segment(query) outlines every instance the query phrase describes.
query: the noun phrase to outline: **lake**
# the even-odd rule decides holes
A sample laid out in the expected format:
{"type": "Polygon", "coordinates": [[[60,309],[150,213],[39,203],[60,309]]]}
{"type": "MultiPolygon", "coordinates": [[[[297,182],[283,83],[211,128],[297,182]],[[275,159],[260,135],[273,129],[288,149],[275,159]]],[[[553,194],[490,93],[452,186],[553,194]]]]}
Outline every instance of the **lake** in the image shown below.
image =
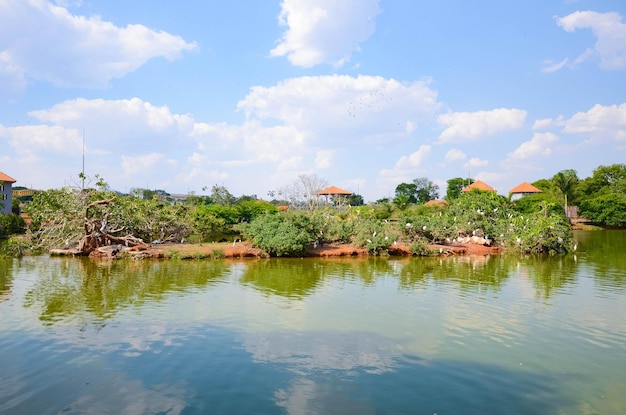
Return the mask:
{"type": "Polygon", "coordinates": [[[386,258],[106,261],[42,256],[0,260],[0,414],[502,414],[626,414],[626,231],[576,231],[577,253],[555,257],[511,256],[432,258],[386,258]]]}

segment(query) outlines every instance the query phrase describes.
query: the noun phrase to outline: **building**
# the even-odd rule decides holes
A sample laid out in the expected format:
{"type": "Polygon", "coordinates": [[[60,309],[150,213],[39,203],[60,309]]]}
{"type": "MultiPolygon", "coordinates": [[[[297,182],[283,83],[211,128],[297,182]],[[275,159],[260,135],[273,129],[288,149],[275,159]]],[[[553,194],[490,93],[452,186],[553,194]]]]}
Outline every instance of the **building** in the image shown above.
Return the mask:
{"type": "Polygon", "coordinates": [[[525,196],[530,196],[538,193],[542,193],[542,191],[536,187],[527,182],[523,182],[509,191],[510,196],[510,200],[513,201],[518,200],[525,196]]]}
{"type": "Polygon", "coordinates": [[[495,192],[497,190],[496,189],[485,183],[480,180],[476,180],[476,181],[461,190],[462,193],[469,192],[474,190],[487,191],[491,191],[495,192]]]}
{"type": "Polygon", "coordinates": [[[12,186],[16,181],[16,180],[0,171],[0,214],[8,213],[12,213],[12,186]]]}

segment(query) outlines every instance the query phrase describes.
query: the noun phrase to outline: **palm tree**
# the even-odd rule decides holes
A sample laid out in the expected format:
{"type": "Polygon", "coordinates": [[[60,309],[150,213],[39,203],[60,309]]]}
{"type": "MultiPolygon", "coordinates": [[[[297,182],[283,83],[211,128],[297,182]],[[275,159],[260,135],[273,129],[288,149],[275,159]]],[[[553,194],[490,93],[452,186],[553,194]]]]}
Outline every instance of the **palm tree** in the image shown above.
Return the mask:
{"type": "Polygon", "coordinates": [[[568,204],[568,196],[570,200],[573,199],[574,192],[577,185],[579,181],[576,171],[572,169],[569,169],[558,172],[552,179],[553,184],[559,189],[564,196],[565,201],[564,205],[567,210],[568,204]]]}

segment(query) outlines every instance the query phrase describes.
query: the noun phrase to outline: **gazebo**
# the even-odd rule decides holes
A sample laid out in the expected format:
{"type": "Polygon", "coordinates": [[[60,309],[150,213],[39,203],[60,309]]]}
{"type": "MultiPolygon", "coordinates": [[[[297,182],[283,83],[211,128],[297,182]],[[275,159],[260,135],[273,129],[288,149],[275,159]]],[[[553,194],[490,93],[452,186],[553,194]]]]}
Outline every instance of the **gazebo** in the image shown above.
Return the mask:
{"type": "MultiPolygon", "coordinates": [[[[338,201],[340,202],[348,198],[352,193],[346,190],[340,188],[336,186],[330,186],[326,188],[317,192],[318,196],[325,196],[326,204],[328,206],[328,196],[332,196],[335,203],[338,201]]],[[[336,204],[341,205],[341,202],[336,204]]]]}

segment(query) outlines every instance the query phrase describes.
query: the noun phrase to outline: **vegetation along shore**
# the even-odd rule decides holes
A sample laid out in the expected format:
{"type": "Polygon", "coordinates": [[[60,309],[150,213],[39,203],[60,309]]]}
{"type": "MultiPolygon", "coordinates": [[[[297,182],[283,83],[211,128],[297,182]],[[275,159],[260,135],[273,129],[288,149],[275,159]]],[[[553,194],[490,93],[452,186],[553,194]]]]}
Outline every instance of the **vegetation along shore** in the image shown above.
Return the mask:
{"type": "Polygon", "coordinates": [[[271,201],[245,196],[236,198],[223,187],[213,186],[210,196],[189,195],[183,200],[172,200],[166,192],[137,189],[126,195],[114,191],[98,176],[95,184],[84,188],[68,187],[37,192],[30,201],[22,204],[23,215],[2,215],[0,229],[6,240],[2,244],[3,254],[16,256],[44,253],[114,258],[210,258],[399,255],[423,256],[502,253],[543,254],[555,255],[575,251],[572,226],[622,227],[626,218],[626,165],[599,166],[591,177],[581,180],[573,169],[559,172],[553,178],[536,181],[531,186],[538,191],[514,200],[474,185],[480,182],[469,179],[456,178],[449,180],[445,197],[439,200],[438,187],[423,177],[396,187],[395,197],[365,204],[357,194],[325,194],[319,192],[327,183],[314,176],[302,176],[290,187],[270,193],[271,201]],[[573,206],[577,206],[578,218],[567,217],[573,206]]]}

